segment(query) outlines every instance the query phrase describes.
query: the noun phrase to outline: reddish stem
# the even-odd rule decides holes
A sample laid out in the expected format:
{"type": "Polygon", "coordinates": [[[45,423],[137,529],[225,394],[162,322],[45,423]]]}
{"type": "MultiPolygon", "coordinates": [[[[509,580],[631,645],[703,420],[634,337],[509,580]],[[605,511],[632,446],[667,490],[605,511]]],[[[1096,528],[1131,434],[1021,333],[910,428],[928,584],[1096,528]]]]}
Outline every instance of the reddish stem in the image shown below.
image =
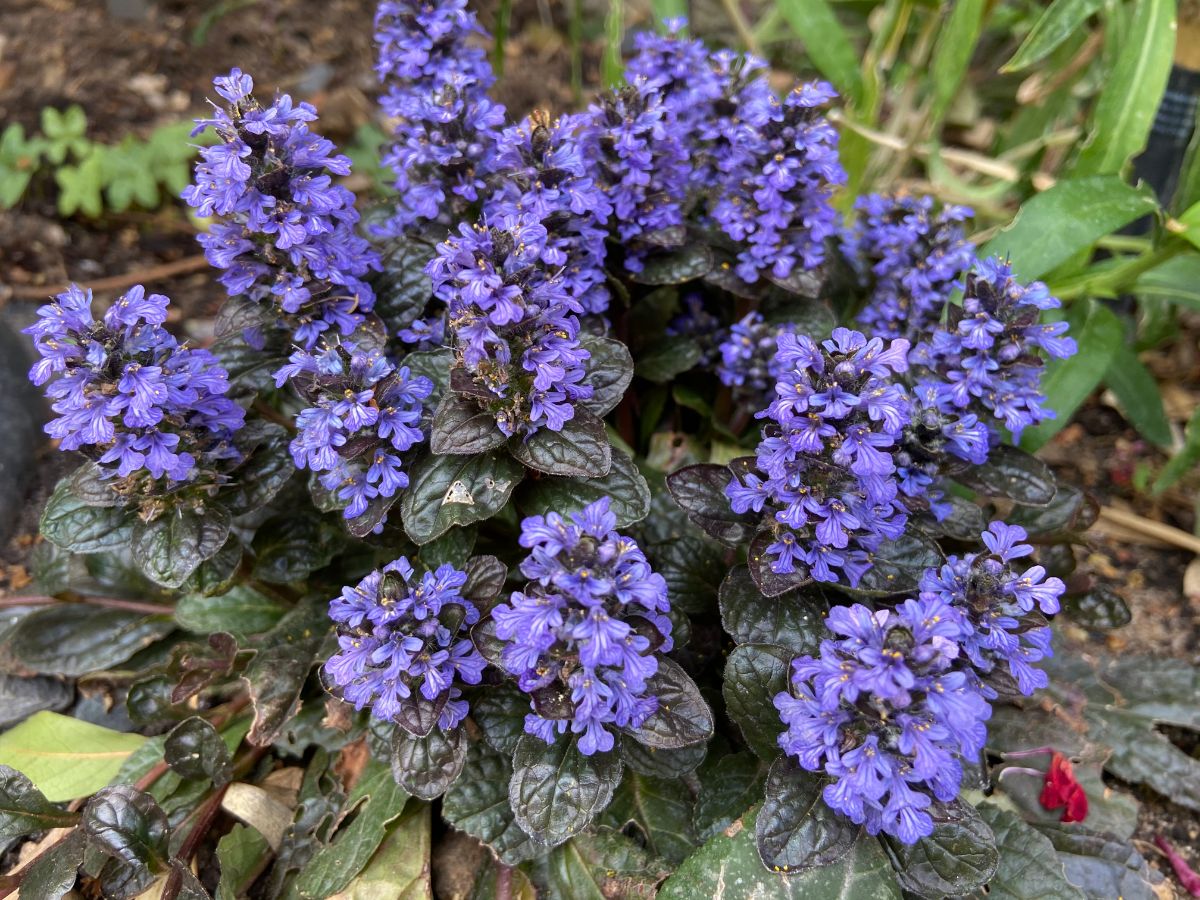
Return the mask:
{"type": "Polygon", "coordinates": [[[162,604],[114,598],[82,595],[73,595],[66,599],[43,595],[25,595],[0,598],[0,608],[6,608],[26,606],[50,606],[55,604],[76,602],[106,608],[123,610],[151,615],[171,615],[172,607],[162,604]]]}

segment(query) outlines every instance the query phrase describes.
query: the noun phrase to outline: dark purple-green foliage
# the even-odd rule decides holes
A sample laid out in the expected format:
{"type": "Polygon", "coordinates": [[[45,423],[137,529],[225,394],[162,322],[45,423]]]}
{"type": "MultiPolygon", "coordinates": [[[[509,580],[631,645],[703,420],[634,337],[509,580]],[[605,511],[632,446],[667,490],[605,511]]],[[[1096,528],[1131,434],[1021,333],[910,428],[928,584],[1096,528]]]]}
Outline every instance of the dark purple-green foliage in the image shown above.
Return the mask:
{"type": "MultiPolygon", "coordinates": [[[[399,895],[426,843],[460,831],[488,847],[470,896],[645,896],[896,897],[907,895],[1097,896],[1076,859],[1109,872],[1088,828],[1056,829],[1010,784],[1037,776],[1024,768],[1002,783],[1003,752],[1046,744],[1076,752],[1075,738],[1033,728],[1028,698],[1080,664],[1055,660],[1051,623],[1064,606],[1095,613],[1098,596],[1068,590],[1072,549],[1095,516],[1093,503],[1012,442],[1053,413],[1041,388],[1045,363],[1077,352],[1046,285],[1019,281],[1006,261],[979,257],[963,231],[971,211],[910,197],[866,196],[845,220],[830,203],[843,180],[829,84],[808,82],[776,95],[759,60],[687,39],[682,24],[638,37],[625,81],[584,108],[512,122],[487,94],[493,79],[464,0],[381,2],[375,22],[396,195],[362,211],[340,177],[350,162],[315,132],[316,109],[279,93],[268,103],[240,69],[214,80],[222,105],[197,127],[216,131],[183,198],[214,221],[200,240],[229,295],[211,352],[180,344],[163,329],[167,299],[134,288],[101,315],[75,286],[43,308],[30,332],[41,356],[31,375],[55,403],[49,432],[85,460],[50,497],[35,568],[40,589],[60,602],[17,610],[3,643],[21,675],[85,675],[109,686],[118,708],[101,723],[151,735],[114,771],[90,771],[63,787],[36,761],[56,714],[40,713],[0,740],[0,840],[74,826],[22,883],[22,896],[60,896],[80,873],[108,897],[133,897],[161,878],[170,896],[324,897],[376,883],[399,895]],[[291,801],[273,799],[260,786],[275,768],[304,772],[291,801]]],[[[1148,713],[1091,723],[1100,741],[1152,726],[1148,713]]]]}

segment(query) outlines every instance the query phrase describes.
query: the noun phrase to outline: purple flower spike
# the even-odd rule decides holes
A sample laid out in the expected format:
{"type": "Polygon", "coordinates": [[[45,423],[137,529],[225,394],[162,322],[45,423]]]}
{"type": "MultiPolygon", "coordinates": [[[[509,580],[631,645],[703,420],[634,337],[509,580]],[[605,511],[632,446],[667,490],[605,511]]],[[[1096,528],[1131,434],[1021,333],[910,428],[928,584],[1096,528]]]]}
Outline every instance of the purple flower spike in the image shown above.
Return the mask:
{"type": "Polygon", "coordinates": [[[604,497],[565,519],[556,513],[524,519],[520,542],[531,551],[520,567],[530,582],[493,610],[497,637],[507,643],[502,658],[503,667],[518,680],[519,688],[530,695],[533,712],[526,716],[525,730],[550,743],[566,731],[579,736],[579,751],[585,755],[612,750],[616,728],[637,729],[657,709],[657,698],[647,693],[647,681],[658,669],[655,651],[669,652],[672,645],[666,582],[649,565],[643,552],[633,540],[616,532],[609,498],[604,497]]]}
{"type": "Polygon", "coordinates": [[[380,265],[378,256],[355,230],[359,218],[353,193],[331,180],[350,173],[350,161],[329,141],[310,131],[308,124],[317,118],[315,109],[307,103],[294,104],[291,97],[282,93],[266,108],[253,97],[253,80],[238,69],[214,80],[218,94],[231,104],[227,109],[217,107],[212,118],[198,120],[193,135],[213,128],[221,143],[201,149],[194,182],[181,195],[202,216],[222,219],[198,238],[211,265],[224,271],[220,279],[230,296],[242,295],[269,305],[294,331],[294,339],[303,346],[312,348],[326,331],[351,334],[374,304],[374,292],[363,279],[380,265]]]}
{"type": "Polygon", "coordinates": [[[41,359],[30,370],[30,380],[43,386],[57,416],[45,426],[46,433],[59,440],[61,450],[80,450],[94,460],[107,477],[150,479],[139,491],[151,495],[184,482],[221,483],[221,461],[242,458],[232,443],[233,434],[243,426],[244,410],[228,397],[228,374],[207,350],[182,347],[164,327],[169,299],[136,286],[113,302],[100,321],[92,318],[92,292],[73,285],[38,311],[39,320],[23,331],[32,336],[41,359]]]}
{"type": "Polygon", "coordinates": [[[844,576],[853,587],[871,566],[870,552],[903,533],[907,518],[899,498],[894,448],[911,415],[909,399],[891,375],[907,370],[908,341],[884,342],[841,327],[819,346],[808,336],[785,333],[778,336],[776,397],[757,417],[767,420],[757,452],[757,472],[736,477],[725,492],[737,513],[770,511],[775,540],[766,548],[774,573],[785,574],[801,571],[820,581],[837,582],[844,576]]]}
{"type": "Polygon", "coordinates": [[[369,707],[374,718],[395,721],[406,705],[423,700],[440,710],[438,724],[443,731],[456,727],[468,713],[467,701],[461,699],[461,684],[479,684],[486,663],[470,641],[468,628],[480,619],[478,609],[460,593],[468,576],[447,563],[417,578],[408,560],[403,557],[368,575],[354,587],[346,587],[330,604],[330,616],[336,625],[339,649],[325,664],[325,672],[345,700],[360,710],[369,707]]]}
{"type": "Polygon", "coordinates": [[[779,738],[781,748],[807,770],[823,773],[833,779],[823,792],[824,802],[873,834],[884,832],[910,845],[933,832],[933,821],[927,810],[934,801],[948,802],[959,795],[963,758],[976,760],[984,745],[991,708],[971,677],[955,668],[960,644],[972,631],[963,614],[939,598],[922,596],[920,600],[909,599],[893,610],[873,611],[862,605],[833,608],[825,624],[838,638],[823,640],[819,657],[805,656],[793,661],[790,690],[776,695],[774,702],[787,729],[779,738]]]}

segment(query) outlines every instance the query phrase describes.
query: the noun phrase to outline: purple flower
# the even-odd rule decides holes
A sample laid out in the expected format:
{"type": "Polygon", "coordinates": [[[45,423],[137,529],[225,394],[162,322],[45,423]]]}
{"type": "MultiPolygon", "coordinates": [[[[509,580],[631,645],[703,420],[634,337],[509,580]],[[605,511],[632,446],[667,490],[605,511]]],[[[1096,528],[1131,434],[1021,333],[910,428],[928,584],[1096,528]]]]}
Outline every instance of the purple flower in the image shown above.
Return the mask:
{"type": "Polygon", "coordinates": [[[933,198],[927,197],[887,196],[873,194],[857,200],[858,219],[842,236],[842,251],[870,287],[869,301],[857,319],[874,335],[884,338],[903,337],[914,341],[937,324],[953,292],[963,286],[963,278],[976,261],[974,245],[967,241],[961,224],[973,215],[969,208],[949,205],[935,215],[933,198]]]}
{"type": "Polygon", "coordinates": [[[580,736],[578,747],[585,756],[613,749],[616,729],[637,729],[657,709],[657,698],[647,693],[647,681],[657,670],[656,651],[668,652],[672,645],[666,582],[653,570],[634,540],[616,532],[609,498],[604,497],[565,519],[556,513],[529,517],[522,522],[521,545],[531,550],[520,569],[530,583],[492,611],[497,637],[506,642],[501,663],[530,697],[533,712],[526,716],[525,730],[549,743],[567,731],[580,736]]]}
{"type": "Polygon", "coordinates": [[[971,633],[963,613],[939,598],[922,596],[920,600],[908,599],[894,610],[873,611],[862,605],[833,608],[825,624],[837,637],[823,641],[819,657],[805,656],[793,661],[790,690],[777,694],[773,700],[787,729],[779,738],[781,748],[807,770],[825,773],[831,780],[823,792],[824,802],[873,834],[886,833],[911,844],[933,832],[933,821],[927,810],[934,801],[949,802],[959,794],[963,758],[975,759],[983,749],[991,708],[973,680],[956,668],[960,642],[971,633]]]}
{"type": "Polygon", "coordinates": [[[751,312],[731,326],[719,346],[720,361],[716,371],[722,383],[732,388],[735,402],[761,408],[772,399],[776,382],[782,373],[781,365],[776,362],[779,335],[795,334],[795,326],[790,323],[768,324],[759,312],[751,312]]]}
{"type": "Polygon", "coordinates": [[[424,438],[420,426],[424,401],[432,392],[432,383],[423,376],[413,376],[407,367],[396,368],[377,350],[361,350],[347,342],[317,351],[297,350],[275,376],[277,387],[291,381],[311,405],[297,415],[297,434],[289,446],[296,466],[318,473],[321,485],[347,504],[343,515],[348,519],[363,514],[375,498],[393,498],[409,484],[403,468],[402,454],[424,438]]]}
{"type": "Polygon", "coordinates": [[[491,227],[460,225],[458,233],[438,245],[435,258],[426,267],[438,296],[447,303],[452,340],[459,366],[478,389],[470,395],[496,418],[497,425],[506,435],[530,434],[543,427],[558,431],[574,416],[574,403],[592,397],[592,387],[583,382],[589,352],[580,346],[578,314],[584,312],[579,300],[568,291],[560,266],[545,262],[552,235],[535,217],[505,217],[491,227]]]}
{"type": "Polygon", "coordinates": [[[1043,566],[1033,566],[1022,571],[1013,562],[1033,553],[1032,547],[1021,542],[1028,536],[1022,527],[993,522],[981,537],[989,551],[950,557],[941,568],[927,570],[921,582],[921,599],[938,599],[959,611],[972,627],[961,643],[965,656],[981,680],[981,689],[987,698],[997,697],[996,686],[1028,695],[1048,684],[1047,675],[1034,664],[1051,654],[1051,632],[1044,617],[1058,613],[1065,586],[1060,578],[1047,578],[1043,566]]]}
{"type": "Polygon", "coordinates": [[[872,564],[870,556],[884,541],[897,539],[903,532],[907,516],[898,498],[897,471],[891,454],[909,418],[909,399],[890,376],[906,371],[907,341],[897,340],[887,344],[841,327],[819,346],[808,336],[783,333],[777,339],[775,399],[757,417],[767,420],[757,452],[757,472],[736,476],[725,491],[735,512],[765,511],[773,542],[766,547],[775,573],[807,572],[815,580],[833,582],[845,577],[853,587],[872,564]]]}
{"type": "Polygon", "coordinates": [[[140,478],[138,484],[127,486],[126,494],[137,492],[153,497],[182,482],[218,484],[225,480],[223,461],[242,459],[231,440],[244,421],[244,410],[228,397],[227,374],[208,351],[181,346],[164,327],[169,299],[135,285],[113,303],[99,321],[92,317],[92,292],[73,285],[38,311],[38,320],[24,331],[32,336],[41,359],[30,370],[31,381],[45,387],[57,417],[44,427],[47,433],[60,441],[60,450],[80,450],[97,462],[105,477],[140,478]]]}
{"type": "Polygon", "coordinates": [[[308,123],[316,120],[316,111],[307,103],[294,104],[287,94],[280,95],[266,108],[252,96],[253,80],[236,68],[230,74],[213,80],[219,94],[231,104],[227,109],[216,107],[212,118],[198,120],[194,134],[213,128],[221,142],[202,149],[193,182],[181,196],[202,215],[222,218],[199,238],[211,265],[225,271],[220,280],[230,294],[270,304],[301,345],[311,348],[326,331],[350,334],[374,305],[374,292],[363,279],[380,265],[378,256],[355,230],[358,220],[353,192],[332,182],[331,175],[347,175],[351,164],[329,141],[309,131],[308,123]]]}
{"type": "Polygon", "coordinates": [[[388,0],[379,4],[375,19],[375,40],[378,47],[377,74],[387,88],[380,102],[385,114],[399,123],[383,160],[396,173],[395,187],[401,199],[392,217],[376,230],[385,235],[398,235],[425,221],[451,225],[461,219],[469,206],[483,194],[499,129],[504,122],[504,108],[486,97],[494,78],[483,50],[471,43],[473,36],[485,34],[463,0],[388,0]]]}
{"type": "Polygon", "coordinates": [[[337,628],[339,650],[325,664],[325,672],[343,698],[360,710],[369,706],[375,718],[394,722],[405,706],[424,700],[438,710],[438,725],[444,732],[457,726],[467,714],[467,702],[461,699],[461,684],[479,684],[485,662],[469,639],[469,628],[480,618],[477,608],[459,593],[468,576],[447,563],[417,577],[408,559],[401,557],[380,570],[373,571],[353,587],[344,587],[340,596],[331,600],[329,613],[337,628]]]}
{"type": "Polygon", "coordinates": [[[987,419],[1000,419],[1016,439],[1026,427],[1054,416],[1054,411],[1044,407],[1041,379],[1044,368],[1043,355],[1062,359],[1076,353],[1076,341],[1066,336],[1067,322],[1040,323],[1040,311],[1061,305],[1039,281],[1024,286],[1013,278],[1010,266],[995,258],[980,261],[967,277],[962,306],[949,306],[947,323],[938,325],[914,346],[909,360],[916,370],[942,382],[938,401],[987,419]]]}

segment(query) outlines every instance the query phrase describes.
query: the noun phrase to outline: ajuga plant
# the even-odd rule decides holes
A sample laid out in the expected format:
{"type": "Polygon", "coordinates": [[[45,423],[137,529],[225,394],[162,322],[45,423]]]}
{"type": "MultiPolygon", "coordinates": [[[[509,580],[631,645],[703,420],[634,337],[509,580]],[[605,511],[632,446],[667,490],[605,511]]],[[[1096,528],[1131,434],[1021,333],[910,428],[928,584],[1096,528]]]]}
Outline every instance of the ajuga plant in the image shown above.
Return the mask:
{"type": "Polygon", "coordinates": [[[54,405],[48,433],[80,463],[47,502],[33,568],[38,596],[5,610],[2,653],[21,675],[88,676],[85,692],[42,678],[43,712],[1,739],[0,839],[65,828],[16,879],[24,896],[59,896],[80,879],[88,896],[136,897],[158,882],[166,896],[396,896],[436,858],[440,896],[659,897],[736,896],[981,896],[1075,896],[1085,832],[1049,831],[1013,786],[1030,775],[997,776],[1039,691],[1055,691],[1055,619],[1079,594],[1071,549],[1095,516],[1091,501],[1013,443],[1025,428],[1053,414],[1042,389],[1046,363],[1076,352],[1045,285],[1021,282],[1005,260],[977,258],[966,210],[910,196],[862,198],[844,219],[830,202],[843,183],[828,84],[798,84],[776,94],[763,61],[689,40],[682,23],[637,39],[624,82],[579,109],[542,110],[512,122],[491,98],[485,36],[465,0],[388,0],[374,20],[396,196],[368,210],[339,181],[350,163],[313,129],[317,112],[234,71],[214,79],[217,111],[197,125],[216,132],[184,197],[209,221],[200,241],[229,297],[209,350],[172,337],[167,298],[137,289],[101,304],[75,286],[44,307],[29,330],[40,357],[31,374],[54,405]],[[35,750],[48,733],[70,774],[45,769],[35,750]],[[112,765],[70,760],[72,747],[95,748],[112,765]]]}

